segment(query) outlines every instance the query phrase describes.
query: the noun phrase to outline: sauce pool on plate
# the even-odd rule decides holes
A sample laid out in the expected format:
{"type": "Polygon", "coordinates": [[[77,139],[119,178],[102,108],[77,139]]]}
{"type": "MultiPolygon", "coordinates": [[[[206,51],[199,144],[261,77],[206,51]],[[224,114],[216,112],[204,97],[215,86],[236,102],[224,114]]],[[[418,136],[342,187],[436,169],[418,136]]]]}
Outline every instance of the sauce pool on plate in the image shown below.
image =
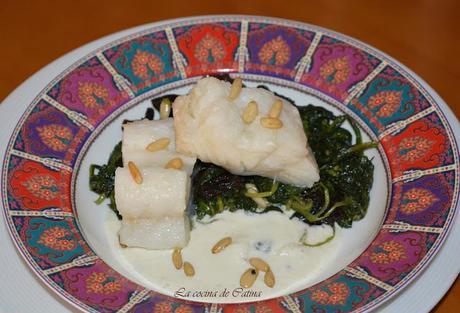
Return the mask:
{"type": "MultiPolygon", "coordinates": [[[[306,231],[310,242],[318,242],[331,235],[331,228],[326,226],[310,226],[296,219],[289,219],[289,215],[278,212],[269,212],[265,214],[249,214],[243,211],[230,212],[226,211],[217,215],[205,223],[194,220],[189,244],[181,252],[183,261],[192,264],[195,272],[191,277],[186,276],[182,268],[177,270],[172,261],[173,250],[149,250],[138,248],[121,248],[117,241],[113,243],[117,253],[136,275],[136,279],[147,287],[174,296],[202,301],[237,302],[269,298],[301,289],[316,282],[323,269],[331,264],[338,256],[338,246],[343,244],[343,229],[338,229],[334,240],[325,245],[317,247],[306,247],[299,242],[306,231]],[[240,285],[240,279],[244,272],[252,267],[248,259],[258,257],[268,264],[276,282],[272,289],[264,281],[265,272],[260,271],[252,287],[243,289],[240,285]],[[230,237],[232,242],[218,253],[213,253],[212,248],[224,237],[230,237]]],[[[121,223],[114,218],[110,218],[107,225],[109,238],[116,238],[121,223]]]]}

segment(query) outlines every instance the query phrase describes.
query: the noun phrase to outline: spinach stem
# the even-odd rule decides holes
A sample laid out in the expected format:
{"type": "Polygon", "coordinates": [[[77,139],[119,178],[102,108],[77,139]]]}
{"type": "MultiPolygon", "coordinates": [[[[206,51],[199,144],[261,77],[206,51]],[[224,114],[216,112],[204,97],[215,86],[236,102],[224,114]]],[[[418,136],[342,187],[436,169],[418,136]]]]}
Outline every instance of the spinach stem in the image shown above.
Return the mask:
{"type": "Polygon", "coordinates": [[[286,206],[288,209],[292,209],[296,212],[302,215],[309,220],[309,218],[313,217],[313,214],[310,213],[311,209],[312,209],[313,205],[312,201],[309,199],[305,202],[304,202],[299,199],[292,199],[287,202],[286,206]]]}
{"type": "Polygon", "coordinates": [[[315,215],[317,216],[321,216],[326,210],[329,205],[330,199],[329,191],[327,187],[322,183],[318,184],[323,188],[324,192],[324,203],[321,210],[315,215]]]}
{"type": "Polygon", "coordinates": [[[378,146],[378,142],[372,141],[370,142],[362,143],[354,145],[348,149],[348,153],[356,153],[361,152],[367,149],[371,148],[375,148],[378,146]]]}
{"type": "Polygon", "coordinates": [[[354,120],[351,118],[349,117],[347,118],[355,134],[356,138],[356,145],[360,145],[362,142],[362,137],[361,132],[358,126],[354,120]]]}
{"type": "Polygon", "coordinates": [[[274,194],[277,190],[279,185],[279,182],[275,181],[272,185],[270,191],[260,192],[249,192],[249,191],[245,193],[245,196],[252,198],[264,198],[269,197],[274,194]]]}
{"type": "Polygon", "coordinates": [[[219,213],[224,211],[224,206],[223,201],[221,196],[218,196],[217,199],[217,205],[218,211],[216,212],[220,212],[219,213]]]}
{"type": "Polygon", "coordinates": [[[339,155],[336,161],[336,162],[341,160],[347,156],[351,154],[361,153],[365,150],[371,148],[375,148],[378,146],[378,142],[372,141],[370,142],[363,143],[359,144],[356,144],[347,149],[347,150],[339,155]]]}
{"type": "Polygon", "coordinates": [[[313,204],[309,198],[306,203],[298,199],[297,199],[293,201],[292,200],[288,202],[287,207],[292,209],[306,218],[308,222],[313,223],[321,221],[328,217],[338,208],[342,206],[348,205],[350,201],[346,200],[337,202],[329,209],[327,211],[327,206],[322,208],[317,214],[312,214],[311,211],[313,204]]]}
{"type": "Polygon", "coordinates": [[[103,194],[101,194],[94,202],[98,205],[100,205],[106,198],[107,197],[103,194]]]}
{"type": "MultiPolygon", "coordinates": [[[[343,201],[336,202],[324,215],[320,216],[322,215],[319,214],[316,215],[318,219],[315,221],[320,221],[326,218],[332,214],[338,207],[344,206],[349,204],[349,201],[345,200],[343,201]]],[[[322,214],[322,212],[320,213],[322,214]]]]}

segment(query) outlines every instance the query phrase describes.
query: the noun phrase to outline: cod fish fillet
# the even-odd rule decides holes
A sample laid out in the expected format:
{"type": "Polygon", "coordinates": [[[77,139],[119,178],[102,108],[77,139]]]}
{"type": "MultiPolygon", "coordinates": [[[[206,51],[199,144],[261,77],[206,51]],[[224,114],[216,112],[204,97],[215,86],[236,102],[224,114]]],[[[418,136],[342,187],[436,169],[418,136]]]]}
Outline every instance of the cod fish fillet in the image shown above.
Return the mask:
{"type": "Polygon", "coordinates": [[[196,157],[205,162],[211,162],[225,168],[234,174],[243,175],[257,175],[274,178],[282,182],[305,187],[309,187],[319,180],[319,169],[307,141],[299,113],[296,107],[290,103],[275,96],[272,92],[259,88],[242,88],[236,97],[230,98],[231,84],[211,77],[200,79],[188,95],[177,97],[173,104],[174,118],[174,125],[176,136],[176,148],[178,152],[196,157]],[[277,118],[283,123],[281,128],[268,128],[262,124],[262,119],[267,118],[276,100],[282,100],[282,110],[277,118]],[[243,116],[250,101],[255,101],[257,105],[257,115],[253,121],[249,123],[243,121],[243,116]]]}
{"type": "Polygon", "coordinates": [[[173,158],[180,157],[183,163],[183,170],[191,175],[196,158],[183,155],[176,152],[175,145],[175,137],[172,118],[168,118],[161,120],[143,120],[131,122],[123,125],[122,151],[124,167],[126,167],[128,162],[132,161],[139,167],[157,166],[162,167],[173,158]],[[147,150],[146,148],[150,143],[163,138],[168,138],[170,142],[166,148],[153,152],[147,150]]]}
{"type": "Polygon", "coordinates": [[[139,168],[143,180],[140,185],[134,181],[127,167],[116,169],[115,178],[115,198],[118,209],[123,218],[121,222],[122,226],[119,232],[119,240],[121,244],[131,247],[139,247],[149,249],[162,249],[181,248],[186,246],[189,240],[190,224],[185,212],[189,194],[190,176],[184,171],[159,167],[149,167],[139,168]]]}

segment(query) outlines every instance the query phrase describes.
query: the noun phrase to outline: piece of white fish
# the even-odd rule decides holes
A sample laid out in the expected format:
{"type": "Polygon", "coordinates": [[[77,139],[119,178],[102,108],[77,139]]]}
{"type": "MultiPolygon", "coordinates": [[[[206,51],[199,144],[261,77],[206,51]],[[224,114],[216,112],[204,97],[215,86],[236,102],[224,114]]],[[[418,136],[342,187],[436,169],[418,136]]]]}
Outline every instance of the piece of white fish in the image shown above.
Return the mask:
{"type": "Polygon", "coordinates": [[[203,161],[217,164],[238,175],[257,175],[275,178],[282,182],[293,184],[299,186],[312,186],[319,178],[318,166],[308,145],[299,113],[296,107],[283,99],[283,108],[279,118],[284,125],[278,129],[271,129],[263,127],[259,120],[267,115],[277,98],[272,92],[259,88],[243,88],[235,100],[229,99],[229,95],[231,84],[211,77],[200,79],[188,95],[177,97],[173,104],[174,125],[176,136],[176,148],[178,152],[196,157],[203,161]],[[258,105],[258,115],[252,123],[246,125],[242,120],[242,114],[250,101],[256,101],[258,105]]]}
{"type": "Polygon", "coordinates": [[[144,167],[157,166],[162,167],[173,158],[180,157],[183,162],[183,170],[190,175],[197,158],[186,156],[176,152],[175,145],[175,136],[172,117],[161,120],[142,120],[127,123],[123,125],[122,151],[124,167],[126,167],[128,162],[132,161],[139,167],[144,167]],[[168,138],[170,141],[169,145],[164,149],[152,152],[145,149],[151,143],[162,138],[168,138]]]}
{"type": "Polygon", "coordinates": [[[161,167],[149,167],[139,168],[143,180],[141,184],[137,184],[133,179],[128,168],[124,167],[116,169],[115,178],[115,198],[118,209],[123,218],[121,222],[122,226],[119,232],[120,244],[132,247],[139,247],[149,249],[167,249],[184,247],[188,244],[190,228],[188,217],[184,214],[189,197],[190,177],[185,171],[172,169],[165,169],[161,167]]]}
{"type": "Polygon", "coordinates": [[[185,212],[188,201],[190,184],[190,177],[196,158],[185,156],[175,151],[175,138],[172,118],[161,120],[144,120],[127,123],[123,127],[122,151],[124,167],[117,169],[115,177],[115,190],[117,207],[123,218],[119,234],[120,243],[130,247],[139,247],[149,249],[168,249],[186,246],[189,240],[190,224],[185,212]],[[135,183],[128,169],[128,164],[131,160],[141,172],[143,179],[141,184],[135,183]],[[150,143],[169,138],[169,145],[157,151],[146,150],[150,143]],[[167,169],[163,168],[169,161],[178,157],[182,160],[183,164],[181,170],[167,169]]]}

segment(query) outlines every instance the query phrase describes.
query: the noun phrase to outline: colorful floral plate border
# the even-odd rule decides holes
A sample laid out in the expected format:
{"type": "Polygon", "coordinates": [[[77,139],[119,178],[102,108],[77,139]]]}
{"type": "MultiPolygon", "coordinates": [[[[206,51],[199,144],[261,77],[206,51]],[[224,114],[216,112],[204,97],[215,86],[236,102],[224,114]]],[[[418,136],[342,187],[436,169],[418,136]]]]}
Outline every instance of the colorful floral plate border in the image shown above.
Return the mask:
{"type": "Polygon", "coordinates": [[[153,26],[147,30],[117,40],[93,52],[74,64],[50,83],[27,108],[10,138],[2,169],[2,196],[5,216],[13,240],[30,266],[49,287],[78,308],[91,312],[241,312],[366,311],[374,308],[402,289],[427,265],[445,239],[456,211],[458,196],[458,150],[454,135],[439,105],[414,77],[385,55],[351,38],[310,25],[272,18],[241,16],[217,16],[175,20],[153,26]],[[109,121],[122,107],[186,78],[219,72],[242,73],[280,79],[306,87],[335,100],[360,119],[380,142],[388,160],[391,179],[389,207],[380,231],[366,251],[340,272],[317,285],[284,297],[246,304],[216,304],[189,302],[169,297],[149,290],[128,280],[112,269],[93,252],[82,236],[74,212],[72,195],[79,156],[95,130],[109,121]]]}

